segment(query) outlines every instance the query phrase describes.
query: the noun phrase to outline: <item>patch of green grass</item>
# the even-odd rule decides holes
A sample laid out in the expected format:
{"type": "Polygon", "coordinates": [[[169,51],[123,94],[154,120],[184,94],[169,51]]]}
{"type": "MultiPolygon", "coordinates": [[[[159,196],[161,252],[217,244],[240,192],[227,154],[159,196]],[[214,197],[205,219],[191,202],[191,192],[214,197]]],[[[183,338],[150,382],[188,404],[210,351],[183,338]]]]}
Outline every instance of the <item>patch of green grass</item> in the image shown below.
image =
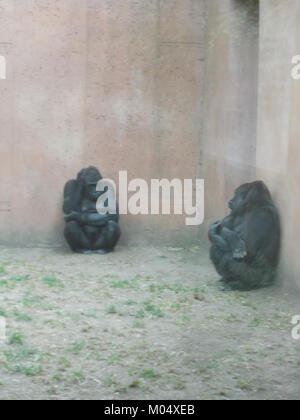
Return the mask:
{"type": "Polygon", "coordinates": [[[180,326],[184,326],[189,324],[191,321],[192,320],[190,316],[184,315],[180,320],[176,321],[176,325],[180,326]]]}
{"type": "Polygon", "coordinates": [[[145,324],[142,322],[138,321],[134,321],[132,326],[134,327],[132,328],[144,328],[145,324]]]}
{"type": "Polygon", "coordinates": [[[63,378],[62,374],[58,372],[54,373],[52,376],[52,380],[56,381],[57,382],[62,382],[63,378]]]}
{"type": "Polygon", "coordinates": [[[58,364],[58,370],[64,372],[68,370],[71,366],[71,362],[67,359],[65,357],[61,357],[60,359],[59,357],[58,364]]]}
{"type": "Polygon", "coordinates": [[[88,318],[92,318],[97,319],[98,317],[98,315],[94,313],[88,313],[83,315],[88,318]]]}
{"type": "Polygon", "coordinates": [[[175,382],[174,387],[173,385],[174,390],[182,390],[186,387],[185,386],[182,382],[178,381],[179,382],[175,382]]]}
{"type": "Polygon", "coordinates": [[[261,320],[258,318],[254,318],[250,324],[251,327],[259,327],[261,324],[261,320]]]}
{"type": "Polygon", "coordinates": [[[181,284],[177,283],[175,284],[151,284],[149,287],[149,291],[154,293],[155,292],[162,293],[160,292],[169,291],[176,293],[195,293],[200,291],[200,289],[198,288],[188,288],[181,284]]]}
{"type": "Polygon", "coordinates": [[[138,373],[138,371],[136,367],[134,366],[132,366],[128,368],[128,374],[131,376],[136,376],[138,373]]]}
{"type": "Polygon", "coordinates": [[[137,302],[133,300],[128,300],[124,302],[124,305],[131,306],[135,305],[139,302],[137,302]]]}
{"type": "Polygon", "coordinates": [[[80,371],[73,371],[71,375],[70,382],[74,384],[78,384],[82,383],[85,379],[85,376],[81,369],[80,371]]]}
{"type": "Polygon", "coordinates": [[[50,277],[43,277],[41,280],[44,284],[49,286],[50,287],[59,287],[63,288],[64,286],[62,281],[56,277],[54,276],[50,277]]]}
{"type": "Polygon", "coordinates": [[[10,281],[12,281],[18,283],[25,281],[27,281],[29,279],[29,275],[15,275],[10,277],[10,281]]]}
{"type": "Polygon", "coordinates": [[[175,285],[170,285],[168,286],[169,290],[170,290],[176,293],[188,292],[188,293],[192,292],[193,293],[199,292],[199,288],[188,288],[180,284],[173,284],[175,285]]]}
{"type": "Polygon", "coordinates": [[[7,273],[7,272],[3,266],[1,264],[0,269],[0,276],[6,275],[7,273]]]}
{"type": "Polygon", "coordinates": [[[110,305],[106,310],[106,313],[109,314],[116,314],[117,312],[117,310],[115,306],[114,305],[110,305]]]}
{"type": "Polygon", "coordinates": [[[104,382],[104,386],[107,387],[113,387],[118,386],[118,382],[113,378],[107,378],[104,382]]]}
{"type": "Polygon", "coordinates": [[[145,369],[147,370],[143,370],[140,375],[143,378],[149,380],[155,380],[159,378],[159,375],[155,373],[154,369],[145,369]]]}
{"type": "Polygon", "coordinates": [[[147,303],[145,305],[145,311],[155,317],[163,317],[164,315],[164,314],[160,309],[155,307],[154,305],[147,303]]]}
{"type": "Polygon", "coordinates": [[[81,353],[81,351],[85,348],[86,344],[84,340],[80,341],[76,341],[73,343],[71,345],[67,350],[67,352],[77,355],[77,354],[81,353]]]}
{"type": "Polygon", "coordinates": [[[196,363],[193,365],[194,371],[195,369],[197,373],[202,374],[206,373],[211,370],[217,368],[217,366],[218,366],[216,362],[205,362],[203,363],[196,363]]]}
{"type": "Polygon", "coordinates": [[[237,388],[242,389],[240,390],[250,391],[252,388],[250,384],[247,380],[241,379],[239,380],[238,380],[236,384],[237,388]]]}
{"type": "Polygon", "coordinates": [[[118,352],[114,354],[111,354],[106,360],[108,364],[112,364],[112,365],[119,362],[123,360],[126,355],[124,352],[118,352]]]}
{"type": "Polygon", "coordinates": [[[0,280],[0,287],[7,286],[8,284],[9,283],[5,280],[0,280]]]}
{"type": "Polygon", "coordinates": [[[21,313],[17,311],[14,311],[13,314],[16,318],[16,319],[20,321],[24,321],[27,322],[32,321],[32,318],[28,315],[24,313],[21,313]]]}
{"type": "Polygon", "coordinates": [[[16,351],[9,351],[5,352],[5,356],[8,362],[13,362],[22,360],[26,360],[41,359],[41,357],[35,349],[31,349],[26,347],[22,347],[16,351]]]}
{"type": "Polygon", "coordinates": [[[6,312],[5,310],[0,309],[0,316],[5,317],[7,317],[6,312]]]}
{"type": "Polygon", "coordinates": [[[110,283],[110,286],[114,288],[127,288],[131,286],[128,280],[121,281],[121,280],[119,281],[115,281],[110,283]]]}
{"type": "Polygon", "coordinates": [[[28,294],[26,294],[24,298],[21,301],[22,304],[26,307],[40,306],[41,304],[41,297],[39,296],[31,296],[28,294]]]}
{"type": "Polygon", "coordinates": [[[22,334],[18,332],[15,332],[10,335],[8,339],[8,344],[11,345],[16,344],[20,345],[24,343],[23,342],[24,339],[22,334]]]}
{"type": "Polygon", "coordinates": [[[5,364],[5,368],[10,371],[16,373],[22,373],[26,375],[27,376],[35,376],[42,372],[42,370],[43,370],[41,365],[19,365],[5,364]]]}
{"type": "Polygon", "coordinates": [[[137,311],[134,316],[137,318],[143,318],[145,317],[145,313],[144,310],[141,309],[137,311]]]}

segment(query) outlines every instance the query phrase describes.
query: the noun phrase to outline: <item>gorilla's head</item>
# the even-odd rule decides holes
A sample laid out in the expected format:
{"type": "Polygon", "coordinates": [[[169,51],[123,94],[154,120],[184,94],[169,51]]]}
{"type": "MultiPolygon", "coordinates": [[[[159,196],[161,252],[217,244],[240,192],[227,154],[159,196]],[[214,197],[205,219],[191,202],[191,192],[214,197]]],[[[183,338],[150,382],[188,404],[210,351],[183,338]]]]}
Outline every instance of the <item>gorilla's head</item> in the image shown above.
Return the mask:
{"type": "Polygon", "coordinates": [[[255,182],[243,184],[236,190],[234,196],[229,202],[229,207],[234,214],[242,214],[253,209],[254,208],[264,206],[272,203],[272,201],[270,193],[263,181],[255,181],[255,182]]]}
{"type": "Polygon", "coordinates": [[[96,191],[96,187],[98,183],[102,178],[101,174],[97,168],[93,166],[89,166],[91,167],[85,168],[78,174],[78,177],[82,178],[84,185],[84,189],[85,197],[89,199],[89,200],[96,201],[99,197],[101,194],[100,192],[96,191]]]}

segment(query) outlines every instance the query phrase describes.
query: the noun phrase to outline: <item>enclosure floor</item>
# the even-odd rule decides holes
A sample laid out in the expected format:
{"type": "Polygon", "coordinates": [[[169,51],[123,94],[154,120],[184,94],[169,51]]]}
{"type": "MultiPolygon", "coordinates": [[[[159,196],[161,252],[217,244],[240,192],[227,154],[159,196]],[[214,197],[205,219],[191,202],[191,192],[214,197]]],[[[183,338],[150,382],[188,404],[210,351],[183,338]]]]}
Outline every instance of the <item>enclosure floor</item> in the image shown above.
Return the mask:
{"type": "Polygon", "coordinates": [[[278,289],[274,288],[251,292],[237,292],[225,293],[219,290],[218,277],[209,261],[206,250],[174,248],[119,248],[113,253],[104,256],[94,255],[90,256],[74,255],[64,249],[0,249],[0,315],[7,319],[7,340],[0,342],[0,399],[260,399],[287,398],[300,399],[300,342],[291,338],[291,317],[300,312],[300,305],[278,289]]]}

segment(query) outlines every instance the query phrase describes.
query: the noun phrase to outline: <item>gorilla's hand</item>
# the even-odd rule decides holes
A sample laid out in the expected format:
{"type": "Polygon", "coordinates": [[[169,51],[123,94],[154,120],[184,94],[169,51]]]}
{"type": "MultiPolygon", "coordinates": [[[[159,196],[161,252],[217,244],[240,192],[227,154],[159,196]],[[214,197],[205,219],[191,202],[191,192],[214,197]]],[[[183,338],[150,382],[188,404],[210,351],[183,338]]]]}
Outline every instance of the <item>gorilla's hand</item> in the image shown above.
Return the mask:
{"type": "Polygon", "coordinates": [[[216,221],[211,224],[211,228],[210,228],[214,234],[219,234],[221,231],[222,230],[222,226],[221,221],[216,221]]]}
{"type": "Polygon", "coordinates": [[[229,251],[230,249],[225,241],[222,236],[222,232],[223,228],[221,222],[219,221],[218,221],[211,223],[208,234],[209,239],[213,245],[225,251],[229,251]]]}
{"type": "Polygon", "coordinates": [[[84,168],[78,173],[77,178],[77,183],[80,189],[83,189],[85,182],[85,177],[87,169],[85,168],[84,168]]]}
{"type": "Polygon", "coordinates": [[[79,212],[72,212],[68,214],[65,214],[64,216],[64,220],[67,222],[74,221],[78,221],[79,223],[81,216],[79,212]]]}
{"type": "Polygon", "coordinates": [[[241,241],[239,245],[241,245],[233,251],[233,258],[237,261],[243,261],[247,255],[247,252],[245,246],[245,242],[243,241],[241,241]]]}

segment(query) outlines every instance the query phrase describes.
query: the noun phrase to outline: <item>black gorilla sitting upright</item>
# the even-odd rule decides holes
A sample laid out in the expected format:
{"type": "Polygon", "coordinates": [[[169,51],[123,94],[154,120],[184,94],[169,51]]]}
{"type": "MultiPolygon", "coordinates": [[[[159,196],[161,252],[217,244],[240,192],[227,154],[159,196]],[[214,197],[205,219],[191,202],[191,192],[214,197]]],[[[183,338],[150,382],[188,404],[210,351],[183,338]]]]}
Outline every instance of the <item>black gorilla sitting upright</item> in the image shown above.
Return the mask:
{"type": "Polygon", "coordinates": [[[274,279],[279,258],[280,244],[280,224],[277,210],[273,202],[269,191],[262,180],[240,186],[235,192],[234,198],[229,201],[230,215],[219,221],[212,223],[209,230],[209,238],[212,244],[210,252],[210,256],[218,273],[222,276],[221,280],[224,284],[224,290],[249,290],[270,285],[274,279]]]}
{"type": "Polygon", "coordinates": [[[64,189],[64,201],[63,210],[66,223],[65,232],[65,237],[69,245],[74,252],[83,253],[98,253],[102,254],[112,251],[120,237],[119,218],[119,214],[99,214],[97,210],[96,205],[98,199],[102,193],[96,190],[97,184],[103,178],[97,168],[93,167],[82,169],[78,174],[77,179],[68,181],[64,189]]]}

